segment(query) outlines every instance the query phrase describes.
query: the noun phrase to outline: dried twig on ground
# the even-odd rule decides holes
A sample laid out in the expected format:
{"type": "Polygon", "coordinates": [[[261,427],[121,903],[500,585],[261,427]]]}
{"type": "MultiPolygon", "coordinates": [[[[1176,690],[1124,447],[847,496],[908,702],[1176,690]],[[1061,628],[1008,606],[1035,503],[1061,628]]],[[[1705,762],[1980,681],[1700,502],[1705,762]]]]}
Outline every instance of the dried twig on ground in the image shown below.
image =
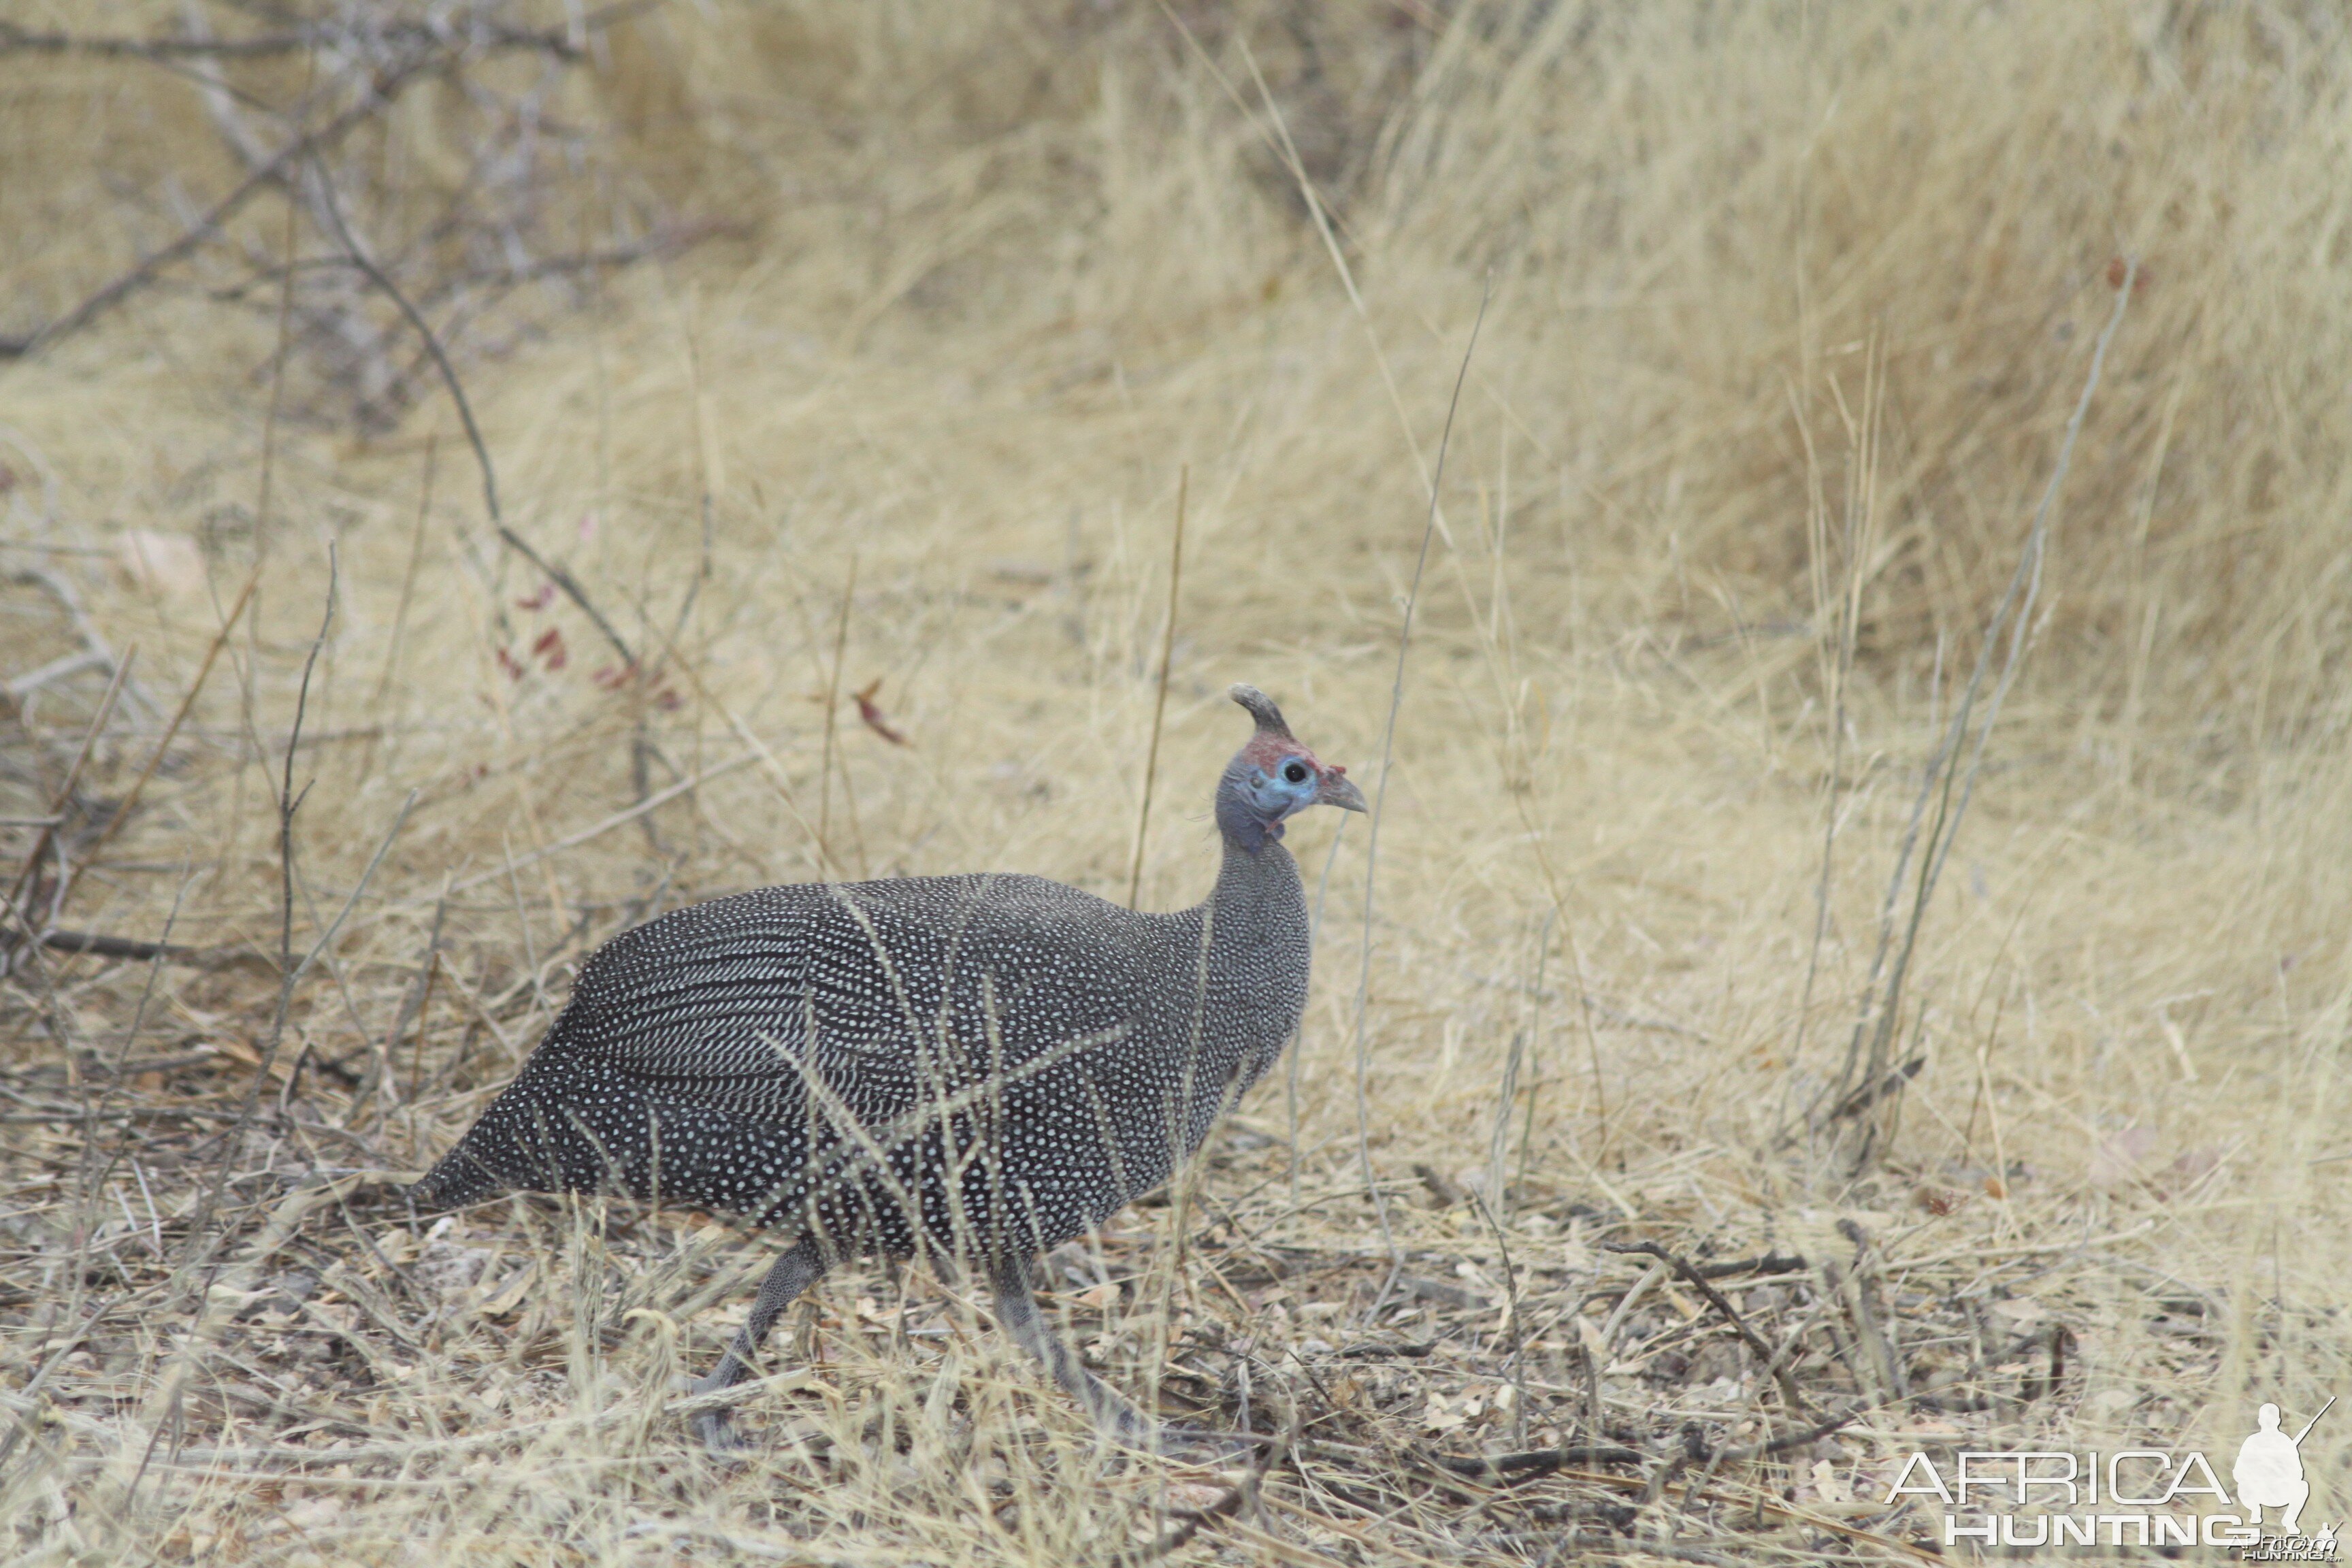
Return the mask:
{"type": "Polygon", "coordinates": [[[1773,1374],[1791,1411],[1809,1412],[1812,1407],[1776,1353],[1696,1267],[1653,1240],[1632,1243],[1603,1243],[1605,1249],[1612,1252],[1649,1257],[1666,1267],[1699,1292],[1767,1367],[1773,1369],[1773,1374]]]}

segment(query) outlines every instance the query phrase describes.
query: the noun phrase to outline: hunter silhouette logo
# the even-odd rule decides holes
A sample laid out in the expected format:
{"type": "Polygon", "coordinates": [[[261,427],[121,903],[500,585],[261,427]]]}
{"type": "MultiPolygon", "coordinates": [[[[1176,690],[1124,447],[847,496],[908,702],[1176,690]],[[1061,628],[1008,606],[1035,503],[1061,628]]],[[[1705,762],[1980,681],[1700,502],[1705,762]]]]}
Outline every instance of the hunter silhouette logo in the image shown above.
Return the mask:
{"type": "Polygon", "coordinates": [[[2333,1396],[2292,1438],[2280,1429],[2281,1413],[2279,1405],[2265,1402],[2257,1411],[2258,1429],[2242,1442],[2231,1472],[2248,1523],[2260,1528],[2263,1510],[2273,1507],[2284,1510],[2278,1523],[2287,1536],[2299,1535],[2299,1514],[2311,1491],[2305,1474],[2300,1445],[2336,1401],[2333,1396]]]}

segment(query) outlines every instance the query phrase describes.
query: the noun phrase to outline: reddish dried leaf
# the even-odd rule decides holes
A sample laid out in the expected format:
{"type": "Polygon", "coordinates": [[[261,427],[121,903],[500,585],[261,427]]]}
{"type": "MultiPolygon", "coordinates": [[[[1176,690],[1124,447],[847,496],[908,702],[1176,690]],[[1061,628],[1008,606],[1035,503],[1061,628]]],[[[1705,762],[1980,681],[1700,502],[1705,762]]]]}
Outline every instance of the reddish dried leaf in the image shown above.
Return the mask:
{"type": "Polygon", "coordinates": [[[889,743],[902,745],[908,744],[906,736],[891,726],[873,699],[883,682],[879,678],[862,689],[853,694],[862,720],[867,727],[889,743]]]}

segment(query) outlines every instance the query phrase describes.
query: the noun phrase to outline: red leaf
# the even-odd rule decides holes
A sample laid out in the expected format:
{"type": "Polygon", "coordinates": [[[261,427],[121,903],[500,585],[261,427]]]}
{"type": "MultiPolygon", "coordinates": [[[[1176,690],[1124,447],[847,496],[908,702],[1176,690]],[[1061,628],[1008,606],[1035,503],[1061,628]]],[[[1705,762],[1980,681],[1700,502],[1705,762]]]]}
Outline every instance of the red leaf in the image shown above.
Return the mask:
{"type": "Polygon", "coordinates": [[[892,744],[904,745],[908,743],[906,736],[889,724],[882,711],[873,700],[883,681],[878,678],[865,689],[853,694],[862,721],[881,738],[892,744]]]}
{"type": "Polygon", "coordinates": [[[534,594],[515,602],[518,608],[533,611],[544,610],[552,601],[556,591],[551,582],[542,584],[534,594]]]}
{"type": "Polygon", "coordinates": [[[568,661],[568,651],[560,628],[551,626],[532,643],[531,652],[543,658],[547,668],[551,671],[562,669],[568,661]]]}

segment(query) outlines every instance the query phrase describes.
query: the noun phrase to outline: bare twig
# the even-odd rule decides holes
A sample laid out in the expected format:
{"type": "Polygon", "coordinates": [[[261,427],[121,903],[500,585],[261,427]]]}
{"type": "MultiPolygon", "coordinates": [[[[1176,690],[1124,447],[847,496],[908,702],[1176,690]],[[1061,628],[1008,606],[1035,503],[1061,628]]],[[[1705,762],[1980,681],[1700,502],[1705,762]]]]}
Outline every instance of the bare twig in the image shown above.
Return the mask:
{"type": "MultiPolygon", "coordinates": [[[[1801,1060],[1822,949],[1827,937],[1844,759],[1847,700],[1857,645],[1871,524],[1875,519],[1877,361],[1874,353],[1867,363],[1860,443],[1864,450],[1859,474],[1849,485],[1843,551],[1846,577],[1837,596],[1835,658],[1824,658],[1830,743],[1821,867],[1815,888],[1815,919],[1790,1049],[1790,1061],[1801,1060]]],[[[1790,400],[1805,454],[1809,492],[1808,522],[1810,575],[1812,581],[1815,626],[1830,627],[1826,501],[1822,493],[1819,459],[1802,402],[1792,394],[1790,400]]]]}
{"type": "Polygon", "coordinates": [[[1897,1092],[1925,1067],[1926,1057],[1916,1056],[1875,1080],[1858,1087],[1837,1104],[1828,1114],[1826,1121],[1836,1121],[1858,1115],[1871,1107],[1897,1092]]]}
{"type": "MultiPolygon", "coordinates": [[[[292,776],[299,735],[306,716],[311,679],[334,615],[339,574],[337,553],[331,545],[329,555],[330,574],[320,625],[306,656],[289,739],[283,755],[277,805],[280,894],[278,959],[280,973],[278,994],[268,1032],[234,1129],[225,1140],[219,1167],[198,1208],[189,1232],[190,1249],[201,1247],[234,1164],[242,1134],[257,1109],[260,1094],[281,1046],[299,975],[293,959],[292,934],[295,903],[293,863],[294,823],[307,788],[299,795],[293,788],[292,776]]],[[[209,1288],[209,1270],[204,1283],[209,1288]]]]}
{"type": "Polygon", "coordinates": [[[184,229],[177,238],[148,255],[58,319],[22,338],[0,339],[0,360],[25,356],[86,326],[152,281],[163,269],[194,253],[264,188],[278,181],[304,159],[313,157],[359,126],[380,115],[400,90],[440,60],[438,56],[419,57],[377,78],[368,97],[313,132],[298,134],[184,229]]]}
{"type": "Polygon", "coordinates": [[[1131,910],[1137,907],[1167,696],[1172,663],[1172,647],[1177,621],[1189,481],[1189,467],[1180,468],[1180,481],[1171,545],[1169,591],[1159,667],[1157,689],[1147,757],[1147,764],[1131,862],[1126,906],[1131,910]]]}
{"type": "Polygon", "coordinates": [[[854,598],[858,563],[856,554],[852,555],[838,612],[833,656],[828,674],[820,761],[820,794],[816,837],[822,873],[830,878],[842,864],[830,847],[829,819],[837,728],[837,714],[848,625],[854,598]]]}
{"type": "MultiPolygon", "coordinates": [[[[137,59],[156,62],[192,59],[251,59],[277,58],[352,42],[355,29],[326,21],[295,29],[228,39],[197,37],[129,37],[35,31],[0,20],[0,55],[21,53],[137,59]]],[[[502,26],[475,16],[462,36],[465,46],[474,52],[542,52],[568,62],[585,58],[570,27],[527,29],[502,26]]],[[[446,48],[449,41],[446,31],[424,21],[372,16],[366,37],[372,43],[446,48]]],[[[593,30],[656,6],[662,0],[636,0],[633,3],[605,7],[582,19],[581,30],[593,30]]]]}
{"type": "MultiPolygon", "coordinates": [[[[260,579],[257,570],[243,586],[208,647],[195,675],[142,771],[98,837],[69,872],[56,899],[59,914],[84,868],[94,863],[134,813],[144,790],[169,752],[170,746],[193,707],[231,632],[253,595],[260,579]]],[[[98,951],[91,947],[78,951],[98,951]]]]}
{"type": "MultiPolygon", "coordinates": [[[[1632,1243],[1605,1243],[1602,1247],[1610,1252],[1650,1257],[1669,1268],[1698,1292],[1767,1365],[1776,1365],[1775,1352],[1696,1267],[1653,1240],[1632,1243]]],[[[1786,1367],[1776,1367],[1775,1375],[1783,1396],[1792,1410],[1808,1413],[1811,1408],[1786,1367]]]]}
{"type": "Polygon", "coordinates": [[[436,469],[438,430],[427,433],[419,497],[407,560],[390,634],[386,656],[379,675],[371,707],[381,711],[397,668],[423,552],[424,542],[430,516],[436,469]]]}
{"type": "Polygon", "coordinates": [[[763,759],[755,754],[736,757],[715,764],[654,793],[643,800],[593,825],[487,870],[453,880],[435,894],[416,895],[395,900],[393,907],[418,907],[436,897],[445,898],[508,877],[512,872],[530,868],[625,825],[712,780],[747,767],[763,759]]]}
{"type": "Polygon", "coordinates": [[[1401,709],[1415,608],[1439,515],[1444,471],[1460,398],[1491,295],[1491,279],[1483,292],[1452,392],[1430,487],[1429,502],[1412,577],[1403,608],[1391,698],[1383,731],[1381,770],[1369,820],[1360,973],[1353,1023],[1359,1154],[1363,1188],[1373,1205],[1385,1247],[1391,1258],[1391,1285],[1403,1263],[1370,1161],[1368,1089],[1369,1049],[1366,1017],[1374,945],[1378,845],[1392,765],[1394,735],[1401,709]]]}
{"type": "MultiPolygon", "coordinates": [[[[64,656],[0,686],[9,701],[16,701],[45,686],[87,669],[103,669],[111,677],[119,659],[68,577],[37,564],[12,572],[12,580],[37,587],[47,594],[65,615],[81,648],[76,653],[64,656]]],[[[135,678],[124,681],[123,699],[152,716],[155,710],[135,678]]]]}
{"type": "Polygon", "coordinates": [[[567,571],[549,562],[504,520],[490,454],[456,369],[439,337],[404,292],[391,279],[351,229],[335,198],[331,180],[322,161],[313,156],[310,163],[318,182],[320,208],[353,264],[390,300],[418,334],[452,399],[478,465],[487,514],[499,539],[536,568],[585,615],[631,669],[637,661],[629,646],[567,571]]]}
{"type": "Polygon", "coordinates": [[[1891,1401],[1908,1397],[1908,1380],[1892,1334],[1882,1321],[1875,1289],[1876,1271],[1868,1237],[1857,1223],[1849,1218],[1839,1221],[1838,1230],[1856,1247],[1852,1267],[1840,1272],[1832,1262],[1823,1267],[1847,1301],[1857,1334],[1883,1386],[1882,1398],[1891,1401]]]}
{"type": "Polygon", "coordinates": [[[87,954],[112,960],[138,962],[159,962],[206,967],[215,962],[214,954],[205,950],[167,943],[63,930],[50,930],[40,934],[40,944],[54,951],[87,954]]]}
{"type": "Polygon", "coordinates": [[[1471,1196],[1496,1245],[1504,1277],[1506,1299],[1505,1333],[1507,1356],[1504,1373],[1514,1393],[1513,1407],[1516,1436],[1523,1442],[1526,1418],[1526,1394],[1521,1368],[1523,1336],[1518,1280],[1506,1235],[1488,1197],[1473,1193],[1471,1196]]]}
{"type": "MultiPolygon", "coordinates": [[[[665,226],[637,242],[541,258],[520,264],[460,268],[443,275],[433,293],[437,297],[479,285],[504,288],[590,272],[618,270],[645,260],[674,254],[702,239],[723,235],[740,237],[747,232],[739,226],[714,223],[688,223],[665,226]]],[[[218,303],[239,303],[263,285],[276,286],[288,271],[313,275],[346,270],[366,275],[349,257],[318,256],[300,258],[289,268],[278,265],[259,266],[233,283],[207,289],[205,297],[218,303]]]]}
{"type": "Polygon", "coordinates": [[[1568,1466],[1591,1464],[1640,1465],[1653,1457],[1634,1448],[1613,1445],[1570,1445],[1553,1448],[1485,1456],[1428,1455],[1430,1461],[1454,1474],[1488,1482],[1507,1479],[1516,1481],[1535,1480],[1568,1466]]]}
{"type": "MultiPolygon", "coordinates": [[[[1559,914],[1557,903],[1548,913],[1545,925],[1539,936],[1537,963],[1527,1031],[1527,1058],[1536,1064],[1527,1089],[1528,1101],[1520,1138],[1519,1173],[1523,1184],[1532,1155],[1538,1098],[1542,1082],[1539,1049],[1545,993],[1544,984],[1551,930],[1559,914]]],[[[1498,1116],[1507,1115],[1509,1095],[1505,1095],[1503,1107],[1498,1107],[1498,1116]]]]}
{"type": "MultiPolygon", "coordinates": [[[[2135,260],[2126,266],[2108,321],[2096,342],[2085,383],[2068,423],[2056,462],[2030,525],[2016,568],[1984,631],[1974,671],[1947,726],[1945,737],[1928,765],[1892,876],[1870,983],[1840,1074],[1814,1101],[1852,1092],[1857,1069],[1865,1084],[1874,1084],[1886,1075],[1906,981],[1927,907],[1973,792],[1987,745],[2013,680],[2030,632],[2039,592],[2050,521],[2083,424],[2100,382],[2108,349],[2125,316],[2137,272],[2135,260]],[[1978,701],[2005,636],[2008,643],[1980,723],[1975,722],[1978,701]],[[1913,886],[1910,908],[1896,945],[1894,911],[1906,880],[1913,886]],[[1923,816],[1927,827],[1916,882],[1909,875],[1923,816]],[[1965,772],[1955,764],[1974,727],[1974,742],[1965,772]]],[[[1861,1158],[1866,1163],[1873,1146],[1866,1142],[1861,1158]]]]}
{"type": "MultiPolygon", "coordinates": [[[[36,938],[47,918],[37,919],[31,908],[31,897],[37,885],[41,865],[54,844],[67,810],[74,799],[80,777],[121,691],[137,650],[135,647],[115,666],[112,678],[86,731],[83,741],[51,802],[43,824],[25,858],[16,880],[7,898],[7,907],[16,916],[25,938],[36,938]]],[[[61,890],[69,872],[60,875],[58,886],[61,890]]]]}

